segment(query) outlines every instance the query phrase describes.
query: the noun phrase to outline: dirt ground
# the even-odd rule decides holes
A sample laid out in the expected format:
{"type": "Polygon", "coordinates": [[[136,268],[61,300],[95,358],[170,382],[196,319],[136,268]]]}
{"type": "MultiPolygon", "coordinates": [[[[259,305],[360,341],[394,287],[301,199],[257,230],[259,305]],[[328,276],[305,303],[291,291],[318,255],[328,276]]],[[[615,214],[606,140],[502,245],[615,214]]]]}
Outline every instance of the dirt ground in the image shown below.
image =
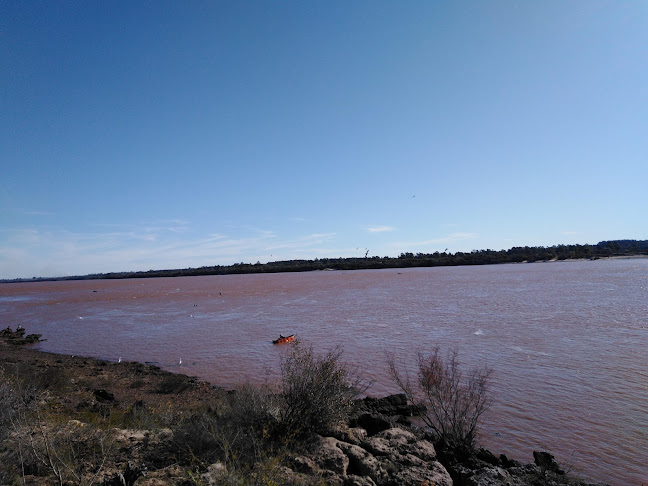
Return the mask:
{"type": "Polygon", "coordinates": [[[74,410],[98,401],[108,402],[122,409],[126,409],[138,402],[150,408],[160,410],[164,408],[188,411],[202,407],[223,394],[224,390],[186,375],[166,372],[157,367],[135,362],[109,362],[87,357],[56,354],[35,350],[29,345],[10,344],[7,339],[0,339],[0,371],[9,377],[37,380],[40,388],[51,388],[65,397],[64,405],[74,410]]]}

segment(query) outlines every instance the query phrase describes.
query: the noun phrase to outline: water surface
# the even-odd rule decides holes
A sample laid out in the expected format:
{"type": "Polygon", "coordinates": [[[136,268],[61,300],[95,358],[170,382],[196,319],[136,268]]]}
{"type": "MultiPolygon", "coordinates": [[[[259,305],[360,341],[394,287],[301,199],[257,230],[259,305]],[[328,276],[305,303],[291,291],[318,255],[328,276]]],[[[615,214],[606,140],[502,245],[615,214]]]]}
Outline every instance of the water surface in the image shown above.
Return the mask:
{"type": "Polygon", "coordinates": [[[548,450],[577,471],[618,486],[648,483],[648,318],[648,259],[613,260],[454,267],[116,280],[0,284],[0,326],[22,324],[30,332],[42,333],[47,340],[38,346],[46,351],[94,356],[115,361],[119,359],[152,362],[168,370],[181,371],[224,386],[278,379],[280,356],[287,348],[270,344],[280,333],[293,334],[320,351],[343,345],[345,360],[374,383],[369,393],[378,396],[397,391],[388,374],[385,355],[392,352],[403,366],[413,371],[417,351],[457,348],[467,366],[487,365],[494,368],[493,391],[495,402],[482,429],[481,442],[490,449],[529,463],[533,450],[548,450]]]}

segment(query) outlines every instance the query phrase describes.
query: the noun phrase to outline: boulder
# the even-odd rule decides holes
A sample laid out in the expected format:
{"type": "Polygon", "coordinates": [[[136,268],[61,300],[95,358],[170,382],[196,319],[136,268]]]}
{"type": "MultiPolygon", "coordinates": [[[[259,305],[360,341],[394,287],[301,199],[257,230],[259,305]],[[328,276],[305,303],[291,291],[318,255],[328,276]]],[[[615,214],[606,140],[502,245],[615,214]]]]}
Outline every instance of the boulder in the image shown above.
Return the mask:
{"type": "Polygon", "coordinates": [[[431,486],[453,486],[453,482],[447,470],[438,462],[432,462],[424,467],[415,466],[403,468],[395,473],[392,478],[392,484],[396,484],[406,486],[418,486],[422,485],[431,486]]]}
{"type": "Polygon", "coordinates": [[[368,476],[374,481],[379,481],[386,476],[386,472],[378,459],[366,450],[356,445],[345,443],[339,443],[340,447],[349,459],[349,464],[347,470],[348,473],[363,477],[368,476]]]}
{"type": "Polygon", "coordinates": [[[426,440],[418,440],[413,443],[409,444],[409,443],[403,448],[407,453],[412,455],[426,462],[432,461],[436,461],[437,457],[435,449],[432,443],[426,440]]]}
{"type": "Polygon", "coordinates": [[[508,458],[505,454],[500,454],[499,458],[500,462],[500,463],[504,468],[519,467],[522,465],[520,462],[513,459],[508,458]]]}
{"type": "Polygon", "coordinates": [[[104,479],[101,486],[133,486],[138,479],[146,475],[147,469],[145,465],[132,463],[132,461],[128,461],[123,471],[119,471],[104,479]]]}
{"type": "Polygon", "coordinates": [[[357,402],[357,409],[388,416],[413,416],[413,409],[407,402],[405,394],[395,394],[381,398],[377,398],[367,397],[357,402]]]}
{"type": "Polygon", "coordinates": [[[361,427],[349,427],[345,425],[340,425],[333,428],[330,435],[341,441],[346,442],[357,445],[360,445],[362,441],[366,439],[368,435],[366,430],[361,427]]]}
{"type": "Polygon", "coordinates": [[[476,458],[490,465],[495,466],[500,466],[501,462],[500,458],[496,456],[492,452],[488,450],[483,448],[479,448],[476,452],[476,458]]]}
{"type": "Polygon", "coordinates": [[[309,457],[305,456],[295,456],[291,461],[292,468],[297,472],[307,474],[314,474],[319,470],[313,459],[309,457]]]}
{"type": "Polygon", "coordinates": [[[344,486],[376,486],[376,484],[370,477],[353,475],[348,475],[344,480],[344,486]]]}
{"type": "Polygon", "coordinates": [[[509,475],[503,468],[495,466],[480,469],[474,474],[469,477],[465,482],[466,486],[502,486],[510,484],[512,483],[508,481],[509,475]]]}
{"type": "Polygon", "coordinates": [[[358,426],[366,430],[368,435],[371,436],[376,434],[382,431],[387,429],[392,428],[392,424],[390,420],[383,415],[375,413],[363,413],[355,421],[358,426]]]}
{"type": "Polygon", "coordinates": [[[312,446],[313,452],[311,456],[314,462],[319,468],[330,471],[336,474],[342,475],[346,475],[347,470],[349,463],[349,459],[339,446],[339,441],[332,437],[319,437],[312,446]]]}
{"type": "Polygon", "coordinates": [[[565,473],[560,467],[556,461],[553,455],[547,452],[542,452],[534,451],[533,454],[535,464],[543,470],[549,471],[555,473],[559,475],[564,475],[565,473]]]}

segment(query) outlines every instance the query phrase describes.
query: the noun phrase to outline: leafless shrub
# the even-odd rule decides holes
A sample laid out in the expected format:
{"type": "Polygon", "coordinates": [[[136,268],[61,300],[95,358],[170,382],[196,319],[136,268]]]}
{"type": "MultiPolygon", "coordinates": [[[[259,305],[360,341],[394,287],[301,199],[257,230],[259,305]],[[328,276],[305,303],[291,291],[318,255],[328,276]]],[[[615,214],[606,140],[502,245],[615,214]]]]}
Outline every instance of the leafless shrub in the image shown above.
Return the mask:
{"type": "Polygon", "coordinates": [[[243,429],[260,436],[267,437],[272,433],[278,421],[281,402],[279,397],[266,385],[260,385],[244,384],[228,395],[223,408],[223,412],[227,417],[228,422],[239,429],[243,429]]]}
{"type": "Polygon", "coordinates": [[[59,484],[92,485],[97,479],[102,470],[113,443],[111,432],[99,426],[84,424],[78,421],[65,419],[58,415],[47,416],[49,390],[37,388],[31,373],[24,377],[17,373],[14,377],[0,376],[0,426],[5,432],[1,438],[13,451],[12,456],[5,456],[16,463],[12,466],[25,484],[25,474],[53,476],[59,484]]]}
{"type": "Polygon", "coordinates": [[[96,481],[102,470],[113,444],[111,433],[98,427],[71,420],[65,424],[57,424],[47,423],[38,412],[35,422],[30,426],[23,426],[16,436],[24,450],[24,463],[30,463],[38,469],[42,469],[54,475],[60,484],[91,485],[96,481]]]}
{"type": "Polygon", "coordinates": [[[173,434],[174,446],[180,462],[187,464],[197,463],[200,466],[214,462],[221,458],[221,449],[220,444],[223,433],[223,425],[216,414],[212,412],[203,412],[194,414],[181,420],[173,429],[173,434]]]}
{"type": "Polygon", "coordinates": [[[336,423],[347,419],[355,399],[366,387],[360,378],[352,374],[341,360],[342,350],[338,347],[322,355],[316,355],[311,347],[306,347],[296,342],[282,361],[282,372],[281,395],[284,405],[281,411],[281,421],[286,430],[292,433],[325,432],[336,423]]]}
{"type": "Polygon", "coordinates": [[[0,441],[4,439],[9,433],[10,427],[15,420],[20,411],[21,405],[21,401],[13,389],[8,382],[0,381],[0,441]]]}
{"type": "Polygon", "coordinates": [[[465,377],[461,369],[457,351],[453,350],[444,358],[437,347],[431,354],[418,353],[418,372],[415,381],[407,374],[399,370],[393,355],[388,357],[388,363],[391,375],[395,382],[419,412],[420,417],[436,436],[438,440],[444,440],[447,445],[465,447],[471,449],[475,448],[476,434],[482,416],[492,404],[492,399],[489,393],[489,384],[493,369],[486,367],[471,369],[465,377]]]}
{"type": "Polygon", "coordinates": [[[223,463],[228,471],[250,470],[266,451],[272,453],[272,444],[277,423],[277,397],[271,393],[267,387],[245,384],[215,402],[206,410],[198,411],[182,420],[174,429],[174,440],[179,459],[183,462],[202,468],[217,461],[223,463]]]}

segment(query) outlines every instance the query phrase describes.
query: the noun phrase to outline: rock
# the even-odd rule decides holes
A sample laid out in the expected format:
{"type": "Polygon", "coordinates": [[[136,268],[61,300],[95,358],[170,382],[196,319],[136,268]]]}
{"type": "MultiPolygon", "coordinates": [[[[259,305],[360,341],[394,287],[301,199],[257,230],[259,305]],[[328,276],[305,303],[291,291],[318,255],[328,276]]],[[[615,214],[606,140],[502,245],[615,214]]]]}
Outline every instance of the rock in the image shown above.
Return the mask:
{"type": "Polygon", "coordinates": [[[345,425],[339,425],[341,426],[334,427],[331,433],[332,436],[341,441],[346,442],[357,445],[360,445],[363,440],[366,440],[367,436],[367,432],[364,428],[360,427],[349,427],[345,425]]]}
{"type": "Polygon", "coordinates": [[[344,481],[344,486],[376,486],[376,483],[369,477],[353,475],[348,475],[344,481]]]}
{"type": "Polygon", "coordinates": [[[314,474],[317,472],[318,468],[314,461],[310,457],[304,456],[297,456],[292,459],[292,466],[295,471],[306,474],[314,474]]]}
{"type": "Polygon", "coordinates": [[[371,437],[362,443],[364,448],[374,455],[379,456],[389,456],[393,451],[393,449],[389,443],[387,439],[380,437],[371,437]]]}
{"type": "Polygon", "coordinates": [[[392,427],[392,423],[384,416],[376,413],[363,413],[358,417],[356,421],[357,425],[365,429],[370,436],[374,435],[384,430],[388,429],[392,427]]]}
{"type": "Polygon", "coordinates": [[[122,429],[115,428],[117,429],[113,429],[115,434],[114,438],[117,443],[127,444],[138,443],[144,441],[147,436],[148,431],[144,430],[122,429]]]}
{"type": "Polygon", "coordinates": [[[96,399],[101,402],[111,402],[115,400],[114,394],[104,389],[97,389],[93,391],[93,393],[96,399]]]}
{"type": "Polygon", "coordinates": [[[378,436],[387,440],[392,447],[397,448],[408,443],[414,442],[416,440],[416,436],[411,432],[404,429],[394,427],[383,431],[378,434],[378,436]]]}
{"type": "Polygon", "coordinates": [[[331,471],[340,475],[346,475],[347,470],[349,463],[349,459],[344,453],[338,445],[339,441],[332,437],[320,437],[313,445],[313,454],[312,459],[319,468],[331,471]]]}
{"type": "Polygon", "coordinates": [[[33,344],[39,342],[41,339],[42,334],[30,334],[23,338],[21,345],[22,344],[33,344]]]}
{"type": "Polygon", "coordinates": [[[500,454],[500,464],[505,468],[518,467],[522,466],[520,462],[513,459],[509,459],[505,454],[500,454]]]}
{"type": "Polygon", "coordinates": [[[453,486],[453,482],[447,470],[438,462],[433,462],[425,467],[406,467],[394,474],[393,481],[389,484],[396,484],[406,486],[418,486],[422,485],[431,486],[453,486]]]}
{"type": "Polygon", "coordinates": [[[374,481],[378,481],[386,476],[386,473],[379,460],[363,448],[356,445],[345,443],[339,443],[340,447],[349,459],[349,464],[347,470],[348,473],[360,476],[368,476],[374,481]]]}
{"type": "Polygon", "coordinates": [[[187,475],[185,470],[178,464],[172,464],[172,465],[149,472],[146,477],[142,478],[137,482],[137,486],[162,486],[187,484],[187,475]]]}
{"type": "Polygon", "coordinates": [[[555,460],[554,456],[547,452],[542,452],[534,451],[533,454],[535,464],[543,470],[550,471],[555,473],[559,475],[564,475],[565,473],[558,464],[555,460]]]}
{"type": "Polygon", "coordinates": [[[486,463],[493,466],[501,466],[501,460],[490,451],[483,448],[479,448],[476,452],[477,459],[486,463]]]}
{"type": "Polygon", "coordinates": [[[407,453],[413,455],[418,458],[426,462],[435,461],[437,460],[437,457],[435,449],[432,443],[431,443],[426,440],[420,440],[408,445],[404,448],[407,453]]]}
{"type": "Polygon", "coordinates": [[[399,415],[404,416],[413,416],[413,409],[407,402],[405,394],[395,394],[381,398],[377,398],[367,397],[357,402],[357,409],[388,416],[395,416],[399,415]]]}
{"type": "Polygon", "coordinates": [[[0,338],[4,339],[8,343],[15,345],[19,345],[33,344],[41,340],[41,334],[30,334],[26,336],[25,335],[26,330],[19,325],[15,332],[9,326],[1,331],[0,332],[0,338]]]}
{"type": "Polygon", "coordinates": [[[207,467],[207,471],[200,476],[202,483],[208,485],[214,485],[221,484],[223,476],[227,474],[227,467],[221,462],[217,462],[212,464],[207,467]]]}
{"type": "Polygon", "coordinates": [[[436,452],[433,444],[410,431],[395,427],[391,427],[373,436],[363,438],[358,445],[332,437],[318,437],[312,444],[310,457],[296,458],[293,463],[295,469],[308,474],[318,474],[323,478],[327,473],[326,482],[330,483],[359,486],[421,485],[452,486],[452,480],[449,473],[436,458],[436,452]]]}
{"type": "Polygon", "coordinates": [[[500,486],[508,484],[506,481],[509,477],[509,475],[505,470],[500,467],[489,467],[478,470],[478,472],[469,477],[466,481],[466,486],[500,486]]]}
{"type": "Polygon", "coordinates": [[[128,461],[125,468],[124,472],[119,472],[115,473],[109,478],[103,480],[102,486],[133,486],[138,479],[146,475],[147,466],[141,465],[135,465],[132,461],[128,461]]]}
{"type": "Polygon", "coordinates": [[[370,437],[361,444],[373,454],[377,456],[400,456],[399,448],[407,444],[416,440],[414,433],[398,428],[391,428],[381,432],[374,437],[370,437]]]}

